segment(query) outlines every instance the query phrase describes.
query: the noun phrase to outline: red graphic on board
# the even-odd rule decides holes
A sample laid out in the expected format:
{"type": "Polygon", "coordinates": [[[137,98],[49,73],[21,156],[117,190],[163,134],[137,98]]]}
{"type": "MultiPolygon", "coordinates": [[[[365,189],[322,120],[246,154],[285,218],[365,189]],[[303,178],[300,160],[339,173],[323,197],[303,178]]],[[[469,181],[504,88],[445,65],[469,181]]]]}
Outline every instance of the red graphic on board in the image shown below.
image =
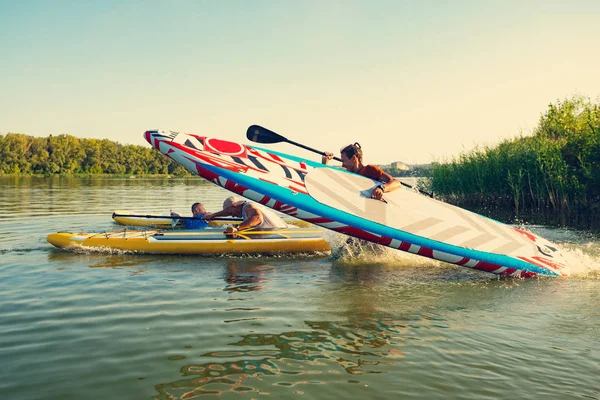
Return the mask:
{"type": "Polygon", "coordinates": [[[212,138],[204,138],[205,151],[209,151],[219,153],[226,156],[233,156],[243,158],[247,158],[246,147],[238,143],[212,138]]]}
{"type": "Polygon", "coordinates": [[[536,236],[531,233],[517,228],[513,228],[515,231],[525,236],[529,239],[534,242],[536,242],[536,236]]]}

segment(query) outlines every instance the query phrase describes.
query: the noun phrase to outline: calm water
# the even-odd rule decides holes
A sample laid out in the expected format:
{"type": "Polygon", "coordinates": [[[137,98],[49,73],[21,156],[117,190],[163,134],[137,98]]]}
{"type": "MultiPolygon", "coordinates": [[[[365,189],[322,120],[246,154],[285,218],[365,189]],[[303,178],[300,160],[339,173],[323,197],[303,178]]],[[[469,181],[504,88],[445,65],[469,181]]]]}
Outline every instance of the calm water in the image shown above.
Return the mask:
{"type": "MultiPolygon", "coordinates": [[[[184,214],[194,201],[202,200],[214,211],[228,193],[199,179],[152,179],[0,178],[0,394],[6,399],[161,399],[207,397],[243,399],[261,398],[478,399],[600,399],[600,240],[590,233],[537,226],[529,228],[561,245],[575,271],[571,278],[507,279],[390,250],[378,257],[363,252],[334,262],[325,257],[301,258],[214,258],[94,253],[69,253],[52,247],[45,241],[46,234],[62,230],[89,231],[118,229],[109,216],[116,209],[164,213],[170,209],[184,214]]],[[[330,233],[327,238],[337,247],[345,239],[330,233]]]]}

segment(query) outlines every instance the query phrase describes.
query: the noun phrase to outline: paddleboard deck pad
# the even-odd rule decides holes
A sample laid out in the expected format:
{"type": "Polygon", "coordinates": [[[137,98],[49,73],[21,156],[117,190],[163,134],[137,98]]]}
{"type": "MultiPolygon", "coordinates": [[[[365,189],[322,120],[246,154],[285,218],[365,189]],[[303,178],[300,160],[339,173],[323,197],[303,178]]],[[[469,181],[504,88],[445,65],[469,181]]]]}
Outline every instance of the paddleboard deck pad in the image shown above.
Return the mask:
{"type": "Polygon", "coordinates": [[[161,130],[145,131],[145,138],[152,146],[190,171],[223,188],[276,210],[331,230],[418,255],[500,275],[527,277],[538,275],[569,276],[567,264],[556,245],[532,233],[482,216],[406,189],[400,189],[383,195],[386,202],[370,199],[370,194],[379,183],[368,178],[306,159],[257,147],[204,136],[161,130]]]}
{"type": "Polygon", "coordinates": [[[294,228],[259,231],[243,231],[234,237],[224,235],[222,229],[212,229],[208,228],[201,230],[179,230],[175,231],[157,230],[126,230],[113,232],[95,233],[83,233],[61,232],[54,233],[47,236],[47,241],[57,247],[66,249],[83,248],[109,249],[144,253],[173,254],[220,255],[231,254],[284,254],[322,252],[328,252],[330,248],[328,243],[322,238],[322,229],[312,229],[294,228]]]}

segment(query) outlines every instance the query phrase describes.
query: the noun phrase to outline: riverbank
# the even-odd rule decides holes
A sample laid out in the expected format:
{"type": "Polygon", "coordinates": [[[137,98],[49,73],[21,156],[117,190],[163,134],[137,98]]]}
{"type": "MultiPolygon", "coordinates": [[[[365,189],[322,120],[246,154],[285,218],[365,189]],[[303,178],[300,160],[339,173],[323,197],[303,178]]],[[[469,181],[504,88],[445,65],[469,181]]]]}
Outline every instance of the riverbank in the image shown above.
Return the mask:
{"type": "Polygon", "coordinates": [[[515,220],[530,216],[554,225],[600,229],[599,215],[600,211],[600,105],[579,96],[570,99],[550,105],[531,136],[523,136],[504,140],[494,147],[481,147],[460,155],[448,162],[433,164],[429,188],[441,199],[465,208],[478,210],[487,208],[511,210],[515,220]]]}
{"type": "Polygon", "coordinates": [[[144,178],[144,179],[151,178],[182,178],[193,177],[194,175],[188,173],[184,175],[162,174],[121,174],[99,173],[61,173],[59,174],[0,174],[0,178],[51,178],[55,177],[70,178],[125,178],[129,179],[144,178]]]}

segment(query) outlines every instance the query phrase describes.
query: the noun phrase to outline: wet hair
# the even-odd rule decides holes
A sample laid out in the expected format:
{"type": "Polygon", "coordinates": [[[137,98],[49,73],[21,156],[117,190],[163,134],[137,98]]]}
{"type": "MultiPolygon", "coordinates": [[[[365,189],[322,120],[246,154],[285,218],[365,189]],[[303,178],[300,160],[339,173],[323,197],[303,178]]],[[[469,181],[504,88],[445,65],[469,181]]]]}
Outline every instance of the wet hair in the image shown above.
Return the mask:
{"type": "Polygon", "coordinates": [[[352,156],[356,156],[359,162],[362,163],[363,156],[361,147],[359,143],[355,142],[356,143],[352,144],[346,146],[340,150],[340,153],[345,154],[348,159],[352,158],[352,156]]]}

